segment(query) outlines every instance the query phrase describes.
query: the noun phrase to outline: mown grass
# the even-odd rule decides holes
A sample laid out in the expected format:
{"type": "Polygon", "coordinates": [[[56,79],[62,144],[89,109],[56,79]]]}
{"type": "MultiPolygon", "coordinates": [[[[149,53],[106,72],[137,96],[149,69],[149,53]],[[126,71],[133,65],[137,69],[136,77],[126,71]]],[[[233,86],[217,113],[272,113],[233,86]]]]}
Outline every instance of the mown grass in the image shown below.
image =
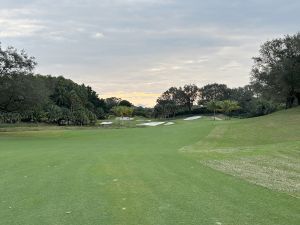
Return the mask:
{"type": "Polygon", "coordinates": [[[31,131],[0,132],[0,224],[7,225],[83,225],[93,225],[102,224],[123,225],[214,224],[222,225],[273,224],[299,224],[300,219],[299,212],[300,205],[297,188],[299,184],[299,151],[300,131],[298,127],[300,120],[300,108],[281,112],[265,117],[244,120],[216,121],[205,119],[194,121],[177,120],[175,125],[149,128],[119,129],[83,129],[73,130],[59,129],[31,131]],[[295,188],[281,189],[266,184],[276,184],[271,176],[261,182],[259,176],[248,176],[252,164],[258,168],[277,168],[288,173],[292,171],[297,176],[285,178],[293,181],[287,186],[295,188]],[[232,164],[244,173],[240,174],[226,168],[232,164]],[[247,161],[246,166],[239,166],[242,161],[247,161]],[[279,161],[284,163],[272,163],[279,161]]]}
{"type": "Polygon", "coordinates": [[[251,182],[268,188],[286,193],[296,197],[300,198],[300,131],[299,127],[300,121],[300,111],[299,108],[280,112],[268,116],[231,122],[230,124],[220,124],[213,129],[208,136],[196,143],[182,148],[180,151],[194,154],[194,157],[201,158],[203,164],[232,175],[237,176],[251,182]]]}

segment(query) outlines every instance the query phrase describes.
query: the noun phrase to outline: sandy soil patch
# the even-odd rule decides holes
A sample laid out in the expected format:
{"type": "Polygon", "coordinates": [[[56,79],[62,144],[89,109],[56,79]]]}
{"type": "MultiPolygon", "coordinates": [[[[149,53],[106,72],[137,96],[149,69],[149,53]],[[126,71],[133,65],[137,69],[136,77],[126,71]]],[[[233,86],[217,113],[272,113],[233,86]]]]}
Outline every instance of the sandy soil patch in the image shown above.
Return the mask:
{"type": "Polygon", "coordinates": [[[168,122],[164,124],[165,126],[174,125],[176,123],[172,122],[168,122]]]}
{"type": "Polygon", "coordinates": [[[113,124],[113,122],[101,122],[100,125],[109,125],[113,124]]]}
{"type": "Polygon", "coordinates": [[[127,121],[131,121],[135,119],[131,117],[130,117],[117,117],[116,120],[127,121]]]}
{"type": "Polygon", "coordinates": [[[186,118],[183,120],[187,121],[196,120],[202,118],[202,116],[193,116],[191,117],[186,118]]]}
{"type": "Polygon", "coordinates": [[[217,117],[210,117],[213,119],[218,121],[222,121],[224,119],[217,117]]]}
{"type": "Polygon", "coordinates": [[[166,122],[146,122],[148,123],[136,124],[139,126],[151,126],[152,127],[164,124],[166,122]]]}

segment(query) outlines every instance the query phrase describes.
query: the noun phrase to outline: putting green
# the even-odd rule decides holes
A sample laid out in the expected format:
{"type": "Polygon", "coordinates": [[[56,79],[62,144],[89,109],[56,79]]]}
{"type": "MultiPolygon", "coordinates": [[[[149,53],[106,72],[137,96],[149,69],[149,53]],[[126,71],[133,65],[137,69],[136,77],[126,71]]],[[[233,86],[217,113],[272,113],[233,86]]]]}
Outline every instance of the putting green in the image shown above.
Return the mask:
{"type": "Polygon", "coordinates": [[[215,121],[205,118],[193,121],[177,120],[175,125],[140,128],[114,129],[80,129],[74,130],[50,129],[46,127],[39,131],[13,131],[0,133],[0,225],[146,225],[172,225],[176,224],[197,225],[243,225],[252,224],[293,225],[300,224],[300,166],[300,107],[260,118],[225,121],[215,121]]]}

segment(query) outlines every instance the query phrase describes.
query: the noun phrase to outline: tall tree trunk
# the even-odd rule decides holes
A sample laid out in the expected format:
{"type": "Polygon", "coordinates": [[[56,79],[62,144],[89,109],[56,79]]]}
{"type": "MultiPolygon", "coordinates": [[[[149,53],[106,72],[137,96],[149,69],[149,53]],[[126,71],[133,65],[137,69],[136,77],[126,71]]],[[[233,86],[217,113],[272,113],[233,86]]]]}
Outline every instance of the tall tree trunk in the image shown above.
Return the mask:
{"type": "Polygon", "coordinates": [[[192,105],[189,101],[188,106],[189,113],[191,113],[192,109],[192,105]]]}
{"type": "Polygon", "coordinates": [[[300,105],[300,92],[297,92],[295,95],[297,99],[297,103],[299,107],[300,105]]]}
{"type": "Polygon", "coordinates": [[[288,96],[286,102],[286,109],[292,108],[294,102],[294,98],[296,97],[292,96],[288,96]]]}
{"type": "Polygon", "coordinates": [[[295,100],[296,98],[298,101],[298,106],[299,104],[299,99],[298,97],[299,93],[295,91],[295,88],[293,87],[291,87],[291,89],[289,93],[289,96],[287,98],[287,103],[286,108],[292,108],[295,100]]]}

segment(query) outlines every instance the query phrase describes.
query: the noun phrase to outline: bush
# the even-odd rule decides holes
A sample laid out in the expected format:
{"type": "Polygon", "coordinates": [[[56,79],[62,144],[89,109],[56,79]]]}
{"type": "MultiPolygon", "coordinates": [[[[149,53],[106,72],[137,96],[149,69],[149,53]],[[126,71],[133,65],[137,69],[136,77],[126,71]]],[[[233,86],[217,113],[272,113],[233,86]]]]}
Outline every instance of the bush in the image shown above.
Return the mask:
{"type": "Polygon", "coordinates": [[[126,116],[131,117],[133,113],[134,109],[132,107],[122,106],[116,106],[112,108],[112,112],[117,116],[122,117],[126,116]]]}
{"type": "Polygon", "coordinates": [[[53,123],[58,123],[62,118],[62,112],[61,108],[56,105],[51,105],[47,110],[47,116],[48,122],[53,123]]]}
{"type": "Polygon", "coordinates": [[[73,121],[75,125],[88,125],[89,123],[90,122],[88,117],[85,111],[86,110],[78,110],[74,112],[73,113],[73,121]]]}
{"type": "Polygon", "coordinates": [[[251,105],[250,112],[251,116],[261,116],[269,114],[274,112],[278,109],[279,105],[274,103],[271,101],[260,99],[256,100],[256,99],[251,101],[251,105]]]}
{"type": "Polygon", "coordinates": [[[96,124],[97,120],[97,116],[93,113],[92,112],[87,110],[86,113],[89,120],[89,124],[94,125],[96,124]]]}
{"type": "Polygon", "coordinates": [[[58,122],[59,125],[69,125],[74,124],[74,117],[73,113],[67,108],[63,107],[62,106],[61,111],[62,114],[60,120],[58,122]]]}
{"type": "Polygon", "coordinates": [[[0,113],[0,124],[5,122],[5,118],[3,113],[0,113]]]}
{"type": "Polygon", "coordinates": [[[24,111],[22,114],[22,116],[21,120],[25,122],[42,122],[47,121],[47,114],[43,109],[39,108],[33,108],[35,109],[24,111]]]}
{"type": "Polygon", "coordinates": [[[21,121],[21,115],[18,113],[6,113],[4,112],[0,114],[0,123],[17,123],[21,121]]]}
{"type": "Polygon", "coordinates": [[[133,113],[134,116],[139,116],[148,118],[152,117],[153,113],[153,109],[149,108],[145,108],[140,106],[139,107],[135,107],[133,113]]]}
{"type": "Polygon", "coordinates": [[[103,108],[99,107],[95,110],[95,113],[98,119],[105,119],[106,117],[106,115],[103,108]]]}

